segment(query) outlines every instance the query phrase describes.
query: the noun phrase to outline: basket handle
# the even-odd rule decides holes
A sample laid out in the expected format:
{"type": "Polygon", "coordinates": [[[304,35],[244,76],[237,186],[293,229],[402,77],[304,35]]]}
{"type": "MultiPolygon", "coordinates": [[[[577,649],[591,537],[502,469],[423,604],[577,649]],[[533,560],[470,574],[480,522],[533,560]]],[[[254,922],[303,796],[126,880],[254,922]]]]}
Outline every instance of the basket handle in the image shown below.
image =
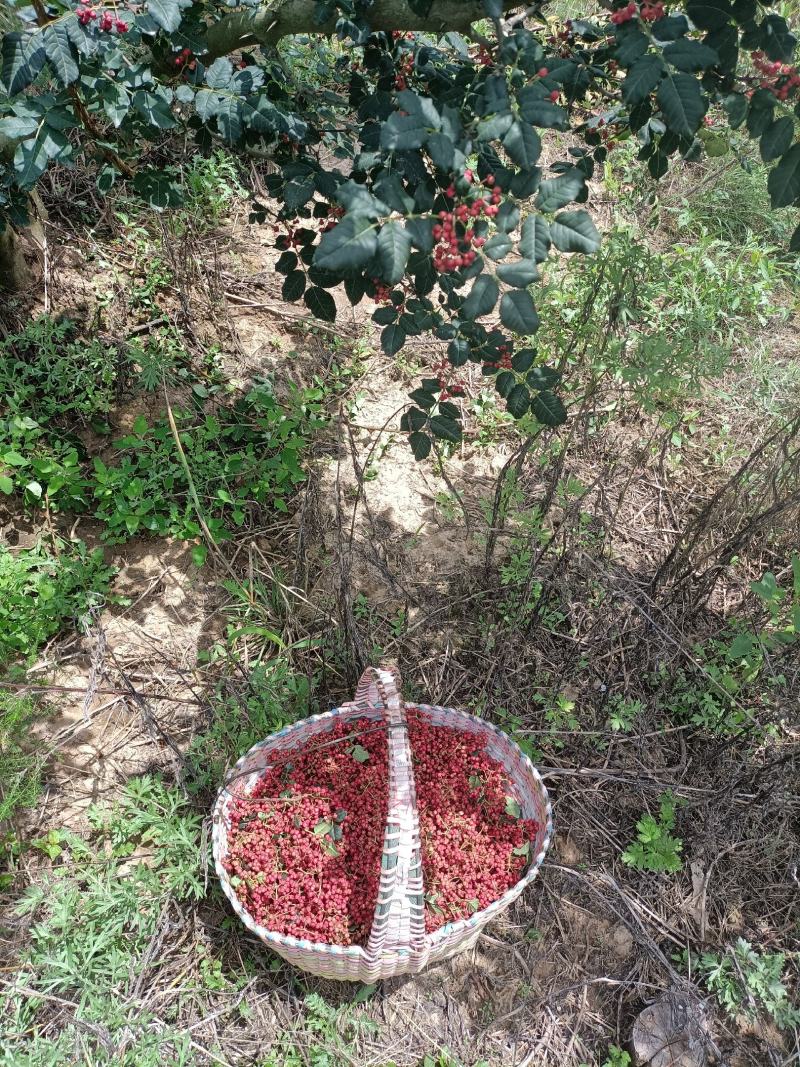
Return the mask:
{"type": "Polygon", "coordinates": [[[354,703],[381,709],[387,726],[388,760],[388,810],[384,838],[379,888],[371,931],[366,948],[367,955],[375,959],[388,951],[404,949],[410,952],[421,949],[424,943],[424,908],[418,813],[406,714],[400,691],[400,677],[395,665],[384,664],[379,668],[367,668],[357,686],[354,703]]]}

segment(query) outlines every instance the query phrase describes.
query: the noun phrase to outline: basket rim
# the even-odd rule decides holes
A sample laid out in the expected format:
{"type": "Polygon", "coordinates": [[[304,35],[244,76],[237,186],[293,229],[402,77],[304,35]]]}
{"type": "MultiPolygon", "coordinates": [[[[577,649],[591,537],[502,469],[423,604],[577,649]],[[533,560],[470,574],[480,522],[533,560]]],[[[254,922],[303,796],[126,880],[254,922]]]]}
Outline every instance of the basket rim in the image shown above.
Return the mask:
{"type": "MultiPolygon", "coordinates": [[[[248,929],[263,941],[291,950],[313,951],[360,961],[372,960],[365,948],[359,945],[344,946],[298,938],[271,930],[257,923],[240,901],[222,864],[221,845],[222,806],[225,802],[226,784],[251,755],[279,738],[286,738],[307,728],[309,724],[338,718],[345,715],[351,718],[374,717],[379,708],[346,703],[327,712],[306,717],[269,735],[246,751],[229,771],[217,795],[212,811],[212,851],[215,870],[224,893],[236,913],[248,929]]],[[[515,750],[524,769],[529,773],[540,792],[544,802],[546,818],[545,831],[540,850],[530,862],[524,875],[492,903],[467,918],[445,924],[424,937],[425,949],[433,949],[443,940],[484,925],[518,897],[536,877],[548,851],[553,835],[552,805],[547,788],[538,769],[515,741],[501,728],[481,717],[459,709],[413,702],[404,702],[408,711],[443,712],[467,722],[479,724],[481,732],[498,735],[515,750]]],[[[388,955],[405,957],[419,954],[419,949],[410,947],[391,949],[388,955]]]]}

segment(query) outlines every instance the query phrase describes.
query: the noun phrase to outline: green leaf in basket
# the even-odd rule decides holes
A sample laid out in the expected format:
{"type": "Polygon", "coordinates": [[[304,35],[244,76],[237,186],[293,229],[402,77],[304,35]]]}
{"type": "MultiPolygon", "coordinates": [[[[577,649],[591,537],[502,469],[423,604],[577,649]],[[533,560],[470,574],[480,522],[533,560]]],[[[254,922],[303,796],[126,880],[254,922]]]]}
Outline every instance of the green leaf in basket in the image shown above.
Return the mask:
{"type": "Polygon", "coordinates": [[[333,828],[333,823],[323,819],[318,822],[313,828],[314,834],[321,836],[328,834],[333,828]]]}
{"type": "Polygon", "coordinates": [[[424,899],[429,906],[436,914],[440,915],[444,914],[443,910],[437,905],[438,893],[426,893],[424,899]]]}
{"type": "Polygon", "coordinates": [[[355,744],[350,752],[354,759],[360,763],[365,763],[370,757],[369,752],[359,744],[355,744]]]}
{"type": "Polygon", "coordinates": [[[237,876],[232,876],[230,879],[230,883],[233,888],[237,888],[241,883],[241,878],[237,876]]]}
{"type": "Polygon", "coordinates": [[[468,777],[468,783],[471,790],[477,790],[481,788],[483,784],[483,780],[480,775],[473,774],[468,777]]]}
{"type": "Polygon", "coordinates": [[[479,902],[477,899],[467,900],[467,907],[470,912],[473,913],[477,912],[479,909],[479,902]]]}
{"type": "Polygon", "coordinates": [[[519,803],[512,797],[507,797],[506,802],[505,813],[513,818],[521,818],[521,809],[519,803]]]}
{"type": "Polygon", "coordinates": [[[344,809],[338,809],[334,815],[334,819],[335,823],[339,824],[343,822],[347,815],[347,811],[344,809]]]}
{"type": "Polygon", "coordinates": [[[526,841],[523,845],[513,849],[513,854],[520,856],[529,856],[530,852],[530,841],[526,841]]]}
{"type": "Polygon", "coordinates": [[[339,856],[339,851],[334,843],[330,840],[326,838],[323,838],[322,843],[323,850],[329,855],[334,856],[339,856]]]}

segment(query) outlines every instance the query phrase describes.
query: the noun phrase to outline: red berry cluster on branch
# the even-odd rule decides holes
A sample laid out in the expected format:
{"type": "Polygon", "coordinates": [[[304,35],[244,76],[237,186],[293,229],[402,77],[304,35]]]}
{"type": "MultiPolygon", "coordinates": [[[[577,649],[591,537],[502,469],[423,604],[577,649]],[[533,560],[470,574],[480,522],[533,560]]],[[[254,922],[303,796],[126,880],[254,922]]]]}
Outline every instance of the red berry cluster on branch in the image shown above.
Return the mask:
{"type": "Polygon", "coordinates": [[[180,67],[186,66],[187,70],[194,70],[196,67],[196,62],[192,57],[192,52],[188,47],[184,47],[174,61],[175,66],[180,67]]]}
{"type": "Polygon", "coordinates": [[[755,67],[763,77],[760,81],[760,87],[769,90],[781,101],[786,100],[792,91],[800,87],[800,74],[797,67],[779,62],[771,62],[762,51],[756,51],[750,54],[755,67]]]}
{"type": "Polygon", "coordinates": [[[391,305],[393,302],[391,298],[392,290],[390,286],[384,284],[378,279],[373,278],[372,281],[375,291],[373,298],[375,303],[386,305],[391,305]]]}
{"type": "Polygon", "coordinates": [[[387,789],[388,760],[386,735],[371,719],[337,723],[333,730],[312,740],[305,748],[268,754],[272,762],[249,796],[240,796],[231,803],[227,858],[223,862],[239,898],[257,923],[279,933],[329,944],[364,944],[371,928],[378,891],[388,798],[387,789]],[[341,744],[327,743],[341,738],[341,744]]]}
{"type": "Polygon", "coordinates": [[[426,930],[431,931],[487,907],[518,881],[529,861],[530,843],[534,841],[539,828],[534,821],[516,818],[506,812],[513,787],[501,764],[487,754],[484,741],[474,734],[433,725],[421,713],[409,711],[409,731],[419,813],[426,910],[425,917],[426,930]]]}
{"type": "Polygon", "coordinates": [[[615,25],[620,25],[632,20],[637,14],[638,9],[636,3],[630,2],[627,6],[614,12],[610,17],[610,21],[615,25]]]}
{"type": "Polygon", "coordinates": [[[399,57],[397,61],[397,73],[395,77],[395,89],[400,90],[406,89],[414,67],[414,58],[412,54],[408,53],[399,57]]]}
{"type": "Polygon", "coordinates": [[[321,226],[320,231],[321,233],[325,233],[335,228],[339,220],[345,213],[345,209],[339,205],[332,205],[329,212],[331,217],[328,222],[321,226]]]}
{"type": "Polygon", "coordinates": [[[493,372],[501,370],[512,370],[512,361],[511,346],[508,344],[503,344],[498,347],[498,358],[495,360],[486,360],[484,364],[484,369],[493,372]]]}
{"type": "Polygon", "coordinates": [[[109,10],[104,10],[101,15],[92,7],[81,4],[75,10],[76,16],[81,25],[87,26],[99,18],[98,27],[102,32],[111,32],[114,28],[120,33],[126,33],[129,28],[129,24],[118,18],[109,10]]]}
{"type": "MultiPolygon", "coordinates": [[[[438,213],[439,222],[433,226],[432,234],[437,244],[434,250],[434,266],[438,271],[447,272],[472,264],[477,257],[476,249],[480,249],[485,242],[485,238],[476,234],[472,223],[482,218],[492,218],[498,214],[502,193],[501,187],[496,185],[494,177],[490,175],[482,183],[488,187],[486,194],[469,199],[463,199],[449,211],[443,210],[438,213]]],[[[455,185],[451,184],[445,191],[445,197],[456,199],[455,185]]],[[[471,186],[470,193],[473,189],[473,171],[465,170],[464,177],[471,186]]]]}
{"type": "Polygon", "coordinates": [[[465,385],[461,380],[457,379],[452,376],[453,369],[446,357],[442,357],[433,364],[432,369],[438,380],[439,387],[441,391],[439,395],[439,401],[445,401],[463,395],[465,390],[465,385]]]}
{"type": "Polygon", "coordinates": [[[485,46],[481,45],[478,50],[476,58],[479,65],[486,66],[490,66],[494,64],[494,60],[492,54],[485,46]]]}

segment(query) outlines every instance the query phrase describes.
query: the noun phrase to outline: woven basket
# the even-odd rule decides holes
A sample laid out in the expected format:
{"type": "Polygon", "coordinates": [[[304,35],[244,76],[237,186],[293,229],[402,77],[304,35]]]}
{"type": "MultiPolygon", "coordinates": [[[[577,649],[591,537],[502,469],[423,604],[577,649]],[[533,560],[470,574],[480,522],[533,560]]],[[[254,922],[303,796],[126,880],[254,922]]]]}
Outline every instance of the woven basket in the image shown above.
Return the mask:
{"type": "Polygon", "coordinates": [[[417,973],[429,964],[443,960],[472,946],[485,926],[511,904],[534,879],[548,849],[552,833],[552,811],[545,786],[532,763],[503,731],[482,719],[453,709],[427,705],[404,705],[400,696],[400,680],[395,670],[369,668],[362,676],[353,701],[322,715],[314,716],[281,730],[253,747],[239,760],[219,794],[214,808],[212,837],[215,866],[224,892],[244,924],[272,950],[302,970],[327,978],[368,983],[402,974],[417,973]],[[257,923],[239,901],[223,863],[228,853],[229,807],[234,799],[251,793],[265,767],[270,751],[297,748],[332,729],[336,722],[363,718],[387,721],[389,768],[389,798],[379,890],[372,927],[366,946],[339,946],[308,941],[270,931],[257,923]],[[532,844],[532,858],[522,878],[491,905],[465,919],[447,924],[431,933],[425,933],[423,888],[418,817],[405,708],[416,711],[431,723],[479,735],[485,742],[487,753],[505,767],[523,817],[538,823],[537,839],[532,844]]]}

